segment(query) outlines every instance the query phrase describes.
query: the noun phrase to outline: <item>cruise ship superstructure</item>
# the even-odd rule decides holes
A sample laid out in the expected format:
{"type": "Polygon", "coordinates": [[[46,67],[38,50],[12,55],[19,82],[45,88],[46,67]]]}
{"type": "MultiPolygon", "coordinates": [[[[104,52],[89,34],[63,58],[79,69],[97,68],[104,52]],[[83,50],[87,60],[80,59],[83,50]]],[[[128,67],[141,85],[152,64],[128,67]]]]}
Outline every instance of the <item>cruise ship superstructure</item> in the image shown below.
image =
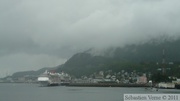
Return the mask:
{"type": "Polygon", "coordinates": [[[67,73],[62,73],[64,72],[60,73],[57,73],[53,71],[49,72],[46,70],[45,72],[38,77],[38,81],[40,84],[40,86],[57,86],[65,83],[63,82],[66,81],[66,83],[69,83],[71,78],[67,73]]]}

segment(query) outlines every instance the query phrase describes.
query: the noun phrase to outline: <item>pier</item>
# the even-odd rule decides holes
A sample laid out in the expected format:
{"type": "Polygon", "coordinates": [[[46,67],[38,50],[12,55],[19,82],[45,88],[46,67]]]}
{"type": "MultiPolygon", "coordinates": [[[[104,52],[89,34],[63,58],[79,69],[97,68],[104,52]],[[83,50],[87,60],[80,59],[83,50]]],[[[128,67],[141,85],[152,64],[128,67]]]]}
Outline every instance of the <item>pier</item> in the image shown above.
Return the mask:
{"type": "Polygon", "coordinates": [[[112,83],[71,83],[68,85],[66,86],[75,87],[149,87],[149,85],[145,84],[126,84],[112,83]]]}

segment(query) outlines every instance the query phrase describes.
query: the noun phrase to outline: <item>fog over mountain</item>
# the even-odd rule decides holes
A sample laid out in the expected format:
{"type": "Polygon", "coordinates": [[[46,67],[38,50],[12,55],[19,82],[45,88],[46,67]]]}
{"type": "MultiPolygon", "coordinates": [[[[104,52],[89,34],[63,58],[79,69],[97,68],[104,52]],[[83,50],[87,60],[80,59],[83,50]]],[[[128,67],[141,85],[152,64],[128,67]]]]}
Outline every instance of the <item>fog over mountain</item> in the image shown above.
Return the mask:
{"type": "Polygon", "coordinates": [[[141,43],[146,42],[158,36],[166,35],[172,37],[177,37],[180,32],[179,25],[180,27],[180,1],[178,0],[0,0],[0,72],[0,78],[8,74],[11,74],[17,71],[31,70],[35,70],[39,69],[43,67],[51,67],[59,65],[63,63],[68,59],[75,53],[80,52],[93,48],[100,50],[105,49],[109,47],[116,47],[123,46],[127,44],[137,44],[141,43]]]}

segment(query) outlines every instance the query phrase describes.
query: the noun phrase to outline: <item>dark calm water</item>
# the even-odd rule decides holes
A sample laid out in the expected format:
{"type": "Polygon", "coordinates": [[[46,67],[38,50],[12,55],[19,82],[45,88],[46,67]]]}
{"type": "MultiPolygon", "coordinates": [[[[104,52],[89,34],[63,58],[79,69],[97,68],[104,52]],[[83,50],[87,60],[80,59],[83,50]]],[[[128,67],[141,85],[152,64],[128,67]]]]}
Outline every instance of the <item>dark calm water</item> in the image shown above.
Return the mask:
{"type": "Polygon", "coordinates": [[[39,87],[39,85],[37,84],[8,84],[0,83],[0,101],[123,101],[123,94],[137,94],[164,93],[176,93],[180,94],[180,90],[162,90],[156,91],[148,90],[144,88],[133,88],[113,87],[66,87],[62,86],[52,87],[39,87]]]}

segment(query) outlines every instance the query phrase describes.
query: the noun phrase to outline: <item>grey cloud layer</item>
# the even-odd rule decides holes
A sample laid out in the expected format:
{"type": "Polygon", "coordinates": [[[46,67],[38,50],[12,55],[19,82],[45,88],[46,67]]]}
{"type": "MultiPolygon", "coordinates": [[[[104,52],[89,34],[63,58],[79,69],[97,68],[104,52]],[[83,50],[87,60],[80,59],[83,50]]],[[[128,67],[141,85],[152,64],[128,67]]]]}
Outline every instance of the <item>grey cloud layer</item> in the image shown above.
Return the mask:
{"type": "MultiPolygon", "coordinates": [[[[93,47],[98,48],[105,48],[111,46],[121,46],[127,43],[134,43],[147,40],[151,37],[155,37],[160,34],[167,34],[173,36],[178,35],[180,31],[179,27],[180,21],[180,1],[178,0],[0,0],[0,59],[1,60],[5,61],[4,59],[13,61],[11,58],[14,56],[21,58],[19,61],[23,61],[24,57],[31,58],[31,62],[34,59],[38,61],[43,61],[42,57],[46,57],[45,62],[49,56],[53,62],[56,58],[64,61],[72,55],[77,52],[86,50],[93,47]],[[34,57],[35,54],[39,57],[34,57]]],[[[24,65],[15,66],[14,68],[22,69],[27,63],[27,68],[30,63],[25,62],[24,60],[24,65]]],[[[3,68],[8,68],[14,70],[11,65],[5,66],[5,64],[3,68]]],[[[38,63],[32,62],[38,65],[33,68],[41,68],[37,66],[45,66],[38,63]]],[[[59,64],[56,61],[55,65],[59,64]]]]}

